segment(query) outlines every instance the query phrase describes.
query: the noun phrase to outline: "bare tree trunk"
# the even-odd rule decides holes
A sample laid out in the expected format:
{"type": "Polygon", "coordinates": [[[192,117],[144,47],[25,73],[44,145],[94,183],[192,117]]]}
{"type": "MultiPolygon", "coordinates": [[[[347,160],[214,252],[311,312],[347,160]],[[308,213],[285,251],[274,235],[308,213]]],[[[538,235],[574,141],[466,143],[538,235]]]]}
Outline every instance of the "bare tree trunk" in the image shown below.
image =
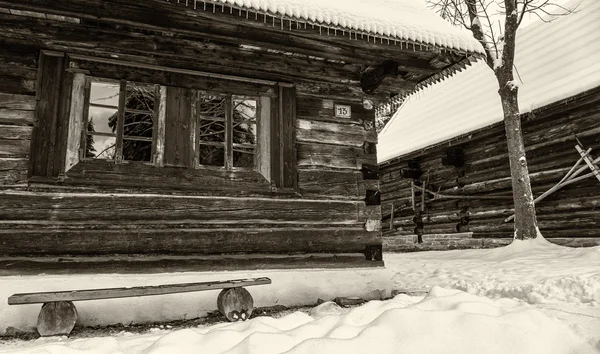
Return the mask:
{"type": "Polygon", "coordinates": [[[515,215],[515,239],[523,240],[537,237],[537,222],[536,213],[526,159],[518,102],[518,87],[512,85],[508,80],[504,80],[498,77],[500,87],[499,91],[504,115],[504,119],[507,141],[510,166],[512,180],[515,215]]]}

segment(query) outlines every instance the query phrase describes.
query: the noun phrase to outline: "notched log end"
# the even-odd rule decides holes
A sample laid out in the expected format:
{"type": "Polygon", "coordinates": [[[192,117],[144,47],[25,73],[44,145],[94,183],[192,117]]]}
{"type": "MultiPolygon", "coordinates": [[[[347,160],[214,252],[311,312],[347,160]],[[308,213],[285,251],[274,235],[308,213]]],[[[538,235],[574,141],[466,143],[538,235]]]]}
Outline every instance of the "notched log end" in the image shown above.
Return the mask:
{"type": "Polygon", "coordinates": [[[373,261],[381,261],[383,260],[382,253],[382,246],[383,245],[380,244],[376,245],[366,245],[365,250],[365,254],[366,260],[373,261]]]}

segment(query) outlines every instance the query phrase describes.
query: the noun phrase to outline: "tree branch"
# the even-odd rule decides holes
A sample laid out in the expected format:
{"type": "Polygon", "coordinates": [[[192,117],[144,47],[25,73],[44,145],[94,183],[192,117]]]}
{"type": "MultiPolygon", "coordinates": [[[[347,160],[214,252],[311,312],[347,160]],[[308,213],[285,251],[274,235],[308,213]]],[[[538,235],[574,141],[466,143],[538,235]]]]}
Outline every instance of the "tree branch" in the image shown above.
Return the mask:
{"type": "Polygon", "coordinates": [[[469,17],[471,25],[470,29],[475,39],[479,41],[483,46],[486,53],[486,63],[490,68],[494,69],[494,62],[495,62],[493,53],[486,40],[484,32],[480,22],[478,13],[477,4],[475,0],[464,0],[467,7],[469,17]]]}

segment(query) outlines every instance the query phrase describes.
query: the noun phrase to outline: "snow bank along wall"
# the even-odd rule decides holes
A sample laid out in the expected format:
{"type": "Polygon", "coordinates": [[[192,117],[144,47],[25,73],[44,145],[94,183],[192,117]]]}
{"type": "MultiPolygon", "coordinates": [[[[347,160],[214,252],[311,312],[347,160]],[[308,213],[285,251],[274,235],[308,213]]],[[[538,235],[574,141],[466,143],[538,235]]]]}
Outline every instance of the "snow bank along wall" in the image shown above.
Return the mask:
{"type": "MultiPolygon", "coordinates": [[[[512,214],[511,181],[503,122],[496,124],[390,160],[380,164],[382,202],[384,251],[398,251],[490,247],[511,243],[514,223],[504,221],[512,214]],[[422,194],[421,187],[438,194],[438,199],[429,193],[422,194]],[[415,204],[413,209],[413,190],[415,204]]],[[[522,118],[526,152],[534,196],[539,196],[558,183],[581,157],[575,148],[577,136],[585,149],[592,148],[591,155],[595,158],[600,156],[600,88],[596,88],[523,114],[522,118]]],[[[600,244],[600,211],[600,181],[592,176],[558,190],[535,205],[542,234],[552,242],[572,246],[590,246],[600,244]]],[[[591,171],[587,168],[580,176],[591,171]]]]}

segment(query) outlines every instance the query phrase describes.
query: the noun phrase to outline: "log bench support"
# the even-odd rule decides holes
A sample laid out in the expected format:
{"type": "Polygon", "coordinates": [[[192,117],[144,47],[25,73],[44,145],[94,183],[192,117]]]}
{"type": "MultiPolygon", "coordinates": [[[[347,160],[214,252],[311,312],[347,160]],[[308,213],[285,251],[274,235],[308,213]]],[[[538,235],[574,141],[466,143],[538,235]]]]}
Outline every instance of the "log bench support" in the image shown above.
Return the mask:
{"type": "Polygon", "coordinates": [[[159,295],[222,289],[217,298],[217,308],[229,321],[248,320],[253,312],[253,300],[251,294],[243,287],[247,286],[271,284],[271,278],[255,278],[220,281],[149,286],[118,288],[79,290],[14,294],[8,298],[8,305],[17,305],[43,303],[37,322],[37,330],[41,336],[68,335],[74,327],[78,318],[78,313],[73,301],[95,300],[159,295]]]}

